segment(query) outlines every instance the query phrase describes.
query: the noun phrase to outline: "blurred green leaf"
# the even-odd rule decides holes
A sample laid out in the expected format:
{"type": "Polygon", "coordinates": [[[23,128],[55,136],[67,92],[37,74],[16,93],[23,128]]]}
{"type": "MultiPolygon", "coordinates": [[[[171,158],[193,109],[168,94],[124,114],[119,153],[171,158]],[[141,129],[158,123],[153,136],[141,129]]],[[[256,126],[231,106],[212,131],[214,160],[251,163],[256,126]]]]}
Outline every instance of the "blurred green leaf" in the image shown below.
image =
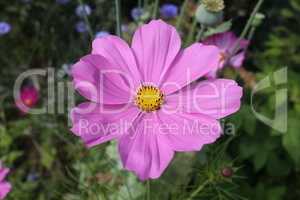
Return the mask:
{"type": "Polygon", "coordinates": [[[298,119],[292,118],[289,120],[288,132],[283,135],[283,145],[287,151],[293,159],[295,163],[299,168],[300,166],[300,150],[299,152],[300,146],[300,124],[298,119]]]}

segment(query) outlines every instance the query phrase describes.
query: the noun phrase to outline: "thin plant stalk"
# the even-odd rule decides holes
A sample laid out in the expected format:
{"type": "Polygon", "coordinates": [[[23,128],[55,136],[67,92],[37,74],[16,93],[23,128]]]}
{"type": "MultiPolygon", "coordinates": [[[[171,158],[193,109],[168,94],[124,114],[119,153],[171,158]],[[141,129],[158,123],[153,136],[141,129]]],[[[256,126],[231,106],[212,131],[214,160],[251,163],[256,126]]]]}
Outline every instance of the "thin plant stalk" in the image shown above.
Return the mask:
{"type": "Polygon", "coordinates": [[[144,10],[147,10],[148,6],[148,0],[144,0],[143,4],[144,10]]]}
{"type": "Polygon", "coordinates": [[[188,45],[193,41],[195,32],[196,31],[197,23],[198,23],[196,18],[194,18],[193,23],[188,35],[186,43],[186,47],[188,45]]]}
{"type": "Polygon", "coordinates": [[[159,1],[160,0],[155,0],[153,13],[152,18],[152,19],[156,19],[158,15],[159,1]]]}
{"type": "Polygon", "coordinates": [[[250,30],[250,31],[247,37],[247,40],[250,41],[252,40],[256,30],[256,26],[253,26],[250,30]]]}
{"type": "Polygon", "coordinates": [[[247,23],[240,36],[238,40],[235,42],[231,57],[232,56],[235,54],[242,39],[245,38],[246,35],[251,27],[252,24],[256,14],[257,14],[260,8],[264,1],[265,0],[259,0],[255,6],[255,7],[252,12],[249,19],[248,19],[247,23]]]}
{"type": "Polygon", "coordinates": [[[180,30],[180,27],[182,23],[184,17],[185,11],[187,7],[188,4],[188,0],[185,0],[182,5],[179,17],[178,18],[176,25],[176,29],[179,30],[180,30]]]}
{"type": "Polygon", "coordinates": [[[121,24],[121,7],[120,0],[115,0],[116,17],[116,32],[119,37],[122,37],[121,24]]]}
{"type": "Polygon", "coordinates": [[[205,189],[205,188],[210,182],[210,180],[207,180],[205,181],[197,187],[195,191],[193,192],[192,193],[187,199],[187,200],[191,200],[195,197],[204,189],[205,189]]]}
{"type": "Polygon", "coordinates": [[[197,42],[201,41],[205,32],[206,28],[206,26],[205,25],[201,25],[201,27],[197,35],[196,42],[197,42]]]}
{"type": "Polygon", "coordinates": [[[133,200],[133,197],[129,186],[127,185],[129,184],[125,184],[126,189],[128,193],[129,199],[129,200],[133,200]]]}
{"type": "Polygon", "coordinates": [[[149,200],[151,200],[151,189],[150,180],[147,180],[146,184],[147,190],[146,195],[147,195],[146,199],[149,200]]]}
{"type": "MultiPolygon", "coordinates": [[[[253,26],[250,30],[248,34],[247,39],[249,42],[250,43],[253,38],[254,35],[256,30],[256,26],[253,26]]],[[[245,50],[248,50],[249,46],[250,45],[248,45],[245,50]]]]}
{"type": "MultiPolygon", "coordinates": [[[[84,14],[83,18],[87,26],[88,32],[91,38],[93,38],[94,37],[93,30],[92,30],[90,22],[86,14],[85,16],[84,14]]],[[[81,5],[83,5],[83,1],[82,0],[78,0],[78,3],[81,5]]]]}
{"type": "MultiPolygon", "coordinates": [[[[191,29],[189,31],[188,37],[185,45],[187,46],[188,45],[193,41],[195,33],[197,26],[198,21],[197,20],[196,16],[194,16],[194,17],[191,29]]],[[[201,0],[198,0],[197,6],[198,5],[201,3],[201,0]]]]}

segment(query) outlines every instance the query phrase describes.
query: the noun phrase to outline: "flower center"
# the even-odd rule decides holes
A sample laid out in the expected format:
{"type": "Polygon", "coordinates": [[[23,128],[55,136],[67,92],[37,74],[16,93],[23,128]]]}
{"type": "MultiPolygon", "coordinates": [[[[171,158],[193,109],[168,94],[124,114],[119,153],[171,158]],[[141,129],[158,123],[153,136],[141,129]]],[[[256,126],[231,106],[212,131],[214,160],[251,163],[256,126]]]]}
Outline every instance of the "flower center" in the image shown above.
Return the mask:
{"type": "Polygon", "coordinates": [[[202,0],[202,3],[207,10],[213,12],[218,12],[222,11],[225,7],[224,2],[224,0],[202,0]]]}
{"type": "Polygon", "coordinates": [[[227,53],[225,52],[221,52],[220,55],[220,62],[224,62],[227,58],[227,53]]]}
{"type": "Polygon", "coordinates": [[[32,100],[30,99],[25,99],[25,105],[27,106],[31,106],[32,102],[32,100]]]}
{"type": "Polygon", "coordinates": [[[149,112],[158,110],[163,103],[164,99],[164,95],[163,94],[159,89],[159,88],[152,86],[143,86],[141,87],[140,87],[136,95],[135,102],[136,104],[142,111],[149,112]]]}

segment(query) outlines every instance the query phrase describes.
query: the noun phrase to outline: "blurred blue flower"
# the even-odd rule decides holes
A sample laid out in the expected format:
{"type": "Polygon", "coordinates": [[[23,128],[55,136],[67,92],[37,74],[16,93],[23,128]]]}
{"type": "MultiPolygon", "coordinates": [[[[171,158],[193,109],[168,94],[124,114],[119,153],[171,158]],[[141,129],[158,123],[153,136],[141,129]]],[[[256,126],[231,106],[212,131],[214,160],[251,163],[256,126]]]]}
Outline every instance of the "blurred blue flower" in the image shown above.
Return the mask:
{"type": "Polygon", "coordinates": [[[100,38],[110,35],[109,32],[105,31],[100,31],[96,33],[95,36],[96,38],[100,38]]]}
{"type": "Polygon", "coordinates": [[[121,27],[122,32],[128,32],[129,30],[129,29],[128,25],[124,24],[122,24],[121,27]]]}
{"type": "Polygon", "coordinates": [[[4,35],[10,32],[11,30],[11,25],[8,23],[3,21],[1,22],[0,23],[0,36],[3,35],[4,35]]]}
{"type": "Polygon", "coordinates": [[[133,8],[131,11],[131,17],[136,21],[138,21],[140,19],[144,12],[142,8],[140,8],[136,7],[137,8],[133,8]]]}
{"type": "Polygon", "coordinates": [[[20,0],[24,3],[31,3],[33,1],[31,0],[20,0]]]}
{"type": "Polygon", "coordinates": [[[27,181],[28,181],[32,182],[37,180],[39,177],[38,173],[32,172],[31,173],[27,175],[27,181]]]}
{"type": "Polygon", "coordinates": [[[76,9],[76,15],[80,17],[88,16],[90,15],[92,11],[90,6],[87,4],[81,4],[83,5],[78,5],[76,9]]]}
{"type": "Polygon", "coordinates": [[[70,2],[70,0],[56,0],[56,3],[64,5],[62,4],[66,4],[70,2]]]}
{"type": "Polygon", "coordinates": [[[178,6],[177,6],[174,4],[168,3],[170,4],[165,4],[161,6],[160,11],[160,13],[163,18],[170,19],[176,17],[178,14],[178,6]]]}
{"type": "Polygon", "coordinates": [[[87,32],[88,31],[88,27],[86,23],[83,21],[78,21],[80,22],[76,23],[75,28],[77,32],[82,33],[87,32]]]}

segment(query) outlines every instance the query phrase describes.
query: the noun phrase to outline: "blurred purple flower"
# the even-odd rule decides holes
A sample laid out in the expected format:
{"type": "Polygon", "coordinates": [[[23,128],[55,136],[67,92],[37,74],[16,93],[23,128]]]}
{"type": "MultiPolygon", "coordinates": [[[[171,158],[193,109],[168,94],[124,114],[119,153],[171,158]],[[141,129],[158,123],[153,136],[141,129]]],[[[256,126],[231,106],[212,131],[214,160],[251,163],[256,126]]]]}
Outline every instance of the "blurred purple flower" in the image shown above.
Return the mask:
{"type": "Polygon", "coordinates": [[[78,5],[76,9],[76,15],[80,17],[88,16],[90,15],[92,11],[90,6],[87,4],[81,4],[83,5],[78,5]]]}
{"type": "Polygon", "coordinates": [[[21,112],[22,114],[26,114],[32,108],[36,106],[38,102],[40,97],[38,89],[34,86],[30,85],[25,85],[27,86],[22,87],[19,92],[19,98],[15,100],[15,103],[17,107],[21,112]]]}
{"type": "Polygon", "coordinates": [[[138,21],[140,19],[144,12],[142,8],[140,8],[136,7],[137,8],[133,8],[131,11],[131,17],[136,21],[138,21]]]}
{"type": "Polygon", "coordinates": [[[77,32],[82,33],[87,32],[88,31],[88,27],[86,23],[83,21],[78,21],[80,22],[76,23],[75,28],[77,32]]]}
{"type": "Polygon", "coordinates": [[[0,36],[4,35],[10,32],[11,30],[11,25],[8,23],[3,21],[1,22],[0,23],[0,36]]]}
{"type": "Polygon", "coordinates": [[[3,200],[11,190],[12,189],[12,185],[8,182],[5,180],[7,175],[10,171],[10,169],[6,168],[3,166],[2,167],[2,163],[0,159],[0,199],[3,200]]]}
{"type": "Polygon", "coordinates": [[[220,59],[218,68],[210,72],[206,75],[207,78],[211,78],[212,79],[217,78],[218,73],[217,72],[222,69],[227,65],[231,66],[236,69],[240,68],[245,60],[246,54],[247,49],[250,43],[248,40],[242,39],[237,47],[237,49],[235,49],[236,42],[238,41],[238,37],[232,32],[228,32],[220,33],[210,36],[203,41],[202,42],[203,44],[208,45],[212,45],[218,47],[220,51],[220,59]]]}
{"type": "Polygon", "coordinates": [[[56,3],[64,5],[65,4],[69,3],[71,1],[69,0],[56,0],[56,3]]]}
{"type": "Polygon", "coordinates": [[[105,31],[100,31],[96,33],[95,36],[96,38],[100,38],[110,35],[109,32],[105,31]]]}
{"type": "Polygon", "coordinates": [[[170,19],[176,17],[178,14],[178,6],[177,6],[174,4],[168,3],[170,4],[165,4],[161,6],[160,11],[161,16],[166,19],[170,19]]]}

